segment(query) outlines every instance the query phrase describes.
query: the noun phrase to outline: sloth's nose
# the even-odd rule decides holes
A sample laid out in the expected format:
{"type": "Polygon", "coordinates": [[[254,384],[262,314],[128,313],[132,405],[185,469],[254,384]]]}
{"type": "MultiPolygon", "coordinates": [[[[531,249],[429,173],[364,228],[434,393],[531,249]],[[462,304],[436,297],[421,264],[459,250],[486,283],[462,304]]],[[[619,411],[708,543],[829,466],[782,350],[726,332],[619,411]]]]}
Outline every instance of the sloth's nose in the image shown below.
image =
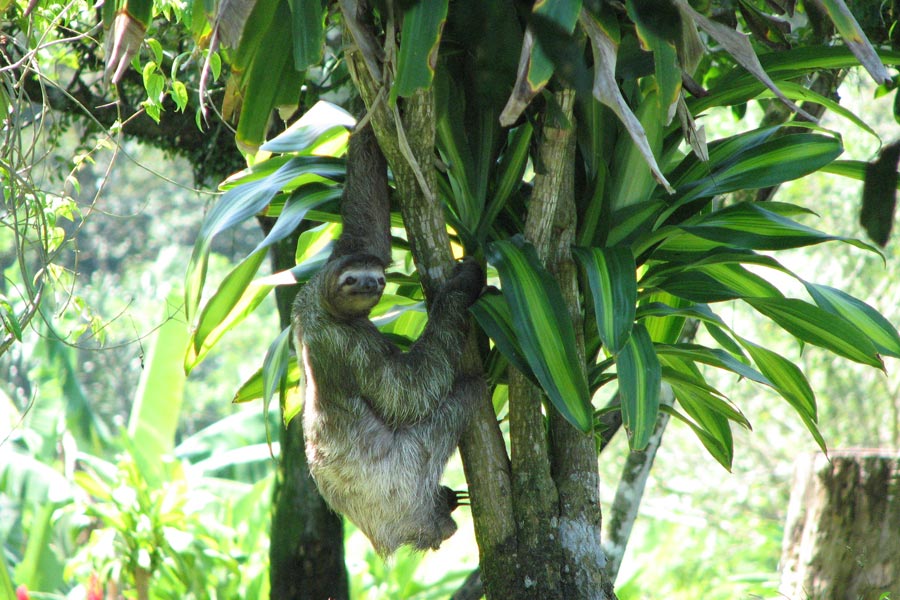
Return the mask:
{"type": "Polygon", "coordinates": [[[360,281],[359,286],[362,290],[367,292],[376,291],[378,288],[378,283],[376,277],[364,277],[362,281],[360,281]]]}

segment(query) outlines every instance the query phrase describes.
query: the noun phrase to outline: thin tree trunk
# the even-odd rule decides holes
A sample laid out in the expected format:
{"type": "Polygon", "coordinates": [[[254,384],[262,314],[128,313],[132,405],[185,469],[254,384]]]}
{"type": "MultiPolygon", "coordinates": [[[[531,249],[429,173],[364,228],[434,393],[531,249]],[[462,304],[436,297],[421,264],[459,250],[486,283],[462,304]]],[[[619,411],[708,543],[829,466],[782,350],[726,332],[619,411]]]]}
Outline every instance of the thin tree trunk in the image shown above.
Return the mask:
{"type": "Polygon", "coordinates": [[[900,454],[876,449],[831,451],[829,461],[821,452],[804,456],[797,461],[783,544],[781,594],[787,598],[803,598],[811,600],[838,600],[877,599],[900,590],[900,460],[900,454]]]}
{"type": "MultiPolygon", "coordinates": [[[[612,587],[605,574],[606,561],[600,541],[601,514],[599,500],[599,482],[596,449],[592,432],[584,433],[575,428],[554,409],[549,412],[551,474],[558,497],[557,517],[544,524],[547,533],[553,535],[556,542],[553,547],[559,553],[560,569],[559,596],[566,598],[615,598],[612,587]]],[[[543,125],[540,155],[543,170],[537,175],[525,228],[526,238],[533,243],[539,256],[558,282],[575,329],[579,364],[584,368],[584,343],[577,269],[571,255],[577,228],[573,172],[575,157],[574,90],[562,90],[553,96],[559,107],[558,115],[543,125]]],[[[515,402],[510,389],[510,406],[515,402]]]]}

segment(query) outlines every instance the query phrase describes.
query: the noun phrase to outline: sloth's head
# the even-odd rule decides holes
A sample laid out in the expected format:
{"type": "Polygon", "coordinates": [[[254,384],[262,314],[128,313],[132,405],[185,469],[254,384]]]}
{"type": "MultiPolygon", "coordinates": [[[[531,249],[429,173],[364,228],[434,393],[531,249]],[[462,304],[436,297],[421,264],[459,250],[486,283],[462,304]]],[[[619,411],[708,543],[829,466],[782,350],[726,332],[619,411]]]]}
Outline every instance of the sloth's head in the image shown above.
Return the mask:
{"type": "Polygon", "coordinates": [[[380,299],[385,286],[384,263],[374,255],[360,253],[343,257],[327,264],[325,308],[334,316],[343,319],[365,318],[380,299]]]}

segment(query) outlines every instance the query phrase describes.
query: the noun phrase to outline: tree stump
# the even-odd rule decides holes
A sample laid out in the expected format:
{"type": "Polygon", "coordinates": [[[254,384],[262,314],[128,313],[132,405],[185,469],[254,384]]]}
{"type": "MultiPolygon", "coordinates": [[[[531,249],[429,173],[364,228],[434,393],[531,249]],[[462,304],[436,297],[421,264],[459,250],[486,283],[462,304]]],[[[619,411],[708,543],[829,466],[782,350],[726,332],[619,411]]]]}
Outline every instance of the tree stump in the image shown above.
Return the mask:
{"type": "Polygon", "coordinates": [[[793,600],[877,600],[888,592],[900,598],[900,453],[876,449],[847,449],[830,453],[831,462],[821,453],[803,456],[797,462],[785,530],[781,562],[782,573],[780,593],[793,600]]]}

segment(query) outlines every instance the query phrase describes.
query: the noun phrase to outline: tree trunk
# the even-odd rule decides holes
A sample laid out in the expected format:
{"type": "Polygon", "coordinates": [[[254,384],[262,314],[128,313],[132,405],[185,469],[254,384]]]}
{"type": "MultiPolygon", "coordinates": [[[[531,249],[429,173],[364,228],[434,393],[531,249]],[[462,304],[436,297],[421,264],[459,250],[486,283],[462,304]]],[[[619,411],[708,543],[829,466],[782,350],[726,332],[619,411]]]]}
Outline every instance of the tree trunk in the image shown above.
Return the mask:
{"type": "Polygon", "coordinates": [[[821,453],[802,457],[797,463],[783,542],[781,592],[785,597],[815,600],[877,600],[883,594],[900,590],[900,460],[900,454],[876,450],[854,449],[831,452],[831,462],[821,453]]]}
{"type": "MultiPolygon", "coordinates": [[[[344,562],[343,529],[341,518],[326,505],[308,471],[304,446],[302,419],[295,417],[287,427],[281,426],[279,471],[273,500],[274,510],[272,519],[270,549],[270,597],[274,600],[346,600],[349,596],[348,579],[344,562]]],[[[273,246],[271,253],[273,270],[278,271],[294,267],[298,232],[273,246]]],[[[276,287],[276,300],[282,329],[290,324],[291,307],[297,290],[295,286],[276,287]]],[[[260,224],[266,234],[271,229],[274,219],[260,219],[260,224]]]]}

